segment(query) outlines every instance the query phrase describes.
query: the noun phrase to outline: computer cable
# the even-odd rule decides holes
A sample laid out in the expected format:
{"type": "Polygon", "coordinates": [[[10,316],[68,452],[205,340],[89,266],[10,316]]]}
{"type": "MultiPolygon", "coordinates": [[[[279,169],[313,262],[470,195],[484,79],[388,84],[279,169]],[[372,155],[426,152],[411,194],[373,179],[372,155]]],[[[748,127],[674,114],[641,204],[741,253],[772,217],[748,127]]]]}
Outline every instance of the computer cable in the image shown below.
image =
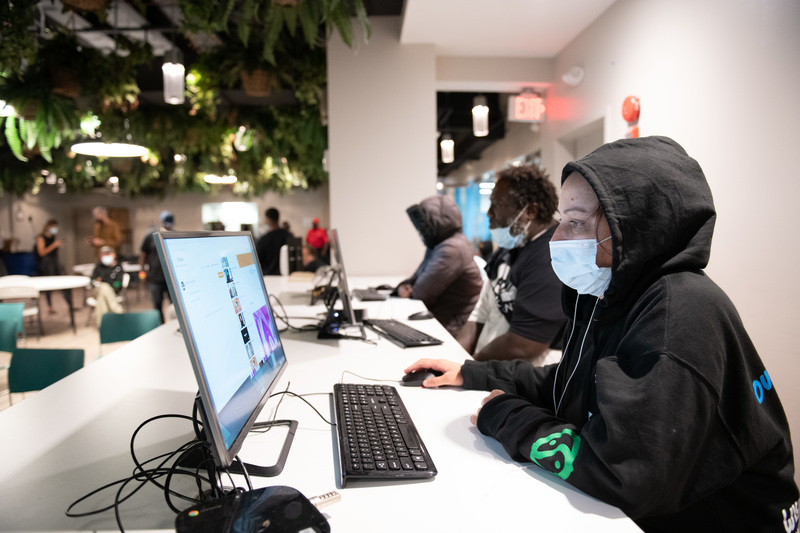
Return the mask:
{"type": "MultiPolygon", "coordinates": [[[[171,490],[168,483],[162,484],[156,480],[166,476],[171,477],[170,473],[176,471],[175,461],[172,465],[167,466],[170,462],[191,450],[206,444],[194,440],[184,444],[174,451],[160,455],[143,462],[139,461],[135,453],[135,440],[140,430],[148,424],[156,420],[166,418],[177,418],[187,420],[192,420],[189,416],[173,414],[155,416],[140,424],[132,435],[130,446],[132,457],[135,467],[131,476],[108,483],[92,491],[73,502],[64,513],[69,517],[82,517],[94,515],[113,509],[116,521],[120,531],[124,532],[120,511],[120,505],[129,499],[148,483],[152,483],[164,490],[169,502],[169,495],[176,496],[191,502],[197,502],[198,500],[171,490]],[[114,497],[114,503],[101,508],[82,512],[72,511],[75,507],[98,493],[119,485],[114,497]],[[139,483],[125,495],[125,489],[133,482],[139,483]],[[158,465],[152,468],[145,468],[146,465],[162,460],[158,465]]],[[[199,483],[205,482],[212,484],[207,478],[196,472],[177,470],[180,475],[192,477],[199,483]]],[[[174,506],[170,505],[171,509],[176,510],[174,506]]]]}
{"type": "Polygon", "coordinates": [[[351,371],[345,370],[341,374],[339,383],[344,383],[344,375],[349,374],[364,380],[370,381],[381,382],[387,382],[400,383],[400,380],[396,379],[397,378],[391,379],[387,379],[371,378],[359,375],[351,371]]]}
{"type": "MultiPolygon", "coordinates": [[[[273,304],[273,312],[276,318],[285,324],[289,330],[298,331],[317,331],[322,323],[322,319],[315,324],[309,324],[298,327],[289,323],[289,316],[280,300],[270,293],[269,298],[273,304]],[[282,315],[275,312],[274,311],[276,305],[280,308],[282,315]]],[[[281,332],[286,330],[278,330],[281,332]]],[[[299,316],[294,318],[300,318],[299,316]]]]}

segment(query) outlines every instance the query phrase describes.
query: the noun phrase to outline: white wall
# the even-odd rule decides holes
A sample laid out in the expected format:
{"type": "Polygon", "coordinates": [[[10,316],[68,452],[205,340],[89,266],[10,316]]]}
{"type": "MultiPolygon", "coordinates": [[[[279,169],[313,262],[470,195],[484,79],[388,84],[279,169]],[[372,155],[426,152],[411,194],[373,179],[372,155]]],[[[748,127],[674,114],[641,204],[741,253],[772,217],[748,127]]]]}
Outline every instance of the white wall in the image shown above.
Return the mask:
{"type": "Polygon", "coordinates": [[[627,128],[620,111],[624,97],[636,94],[643,104],[639,124],[641,135],[666,135],[675,139],[701,164],[710,183],[718,214],[708,273],[733,299],[780,395],[795,435],[794,444],[800,446],[800,344],[798,340],[800,285],[797,281],[800,247],[796,229],[797,205],[800,194],[800,104],[797,96],[800,92],[800,4],[795,0],[620,0],[556,57],[556,81],[549,94],[548,125],[543,131],[544,164],[551,169],[561,169],[568,159],[557,139],[593,121],[604,119],[606,142],[623,137],[627,128]],[[575,89],[561,84],[560,75],[576,64],[585,68],[585,81],[575,89]]]}
{"type": "Polygon", "coordinates": [[[99,193],[58,195],[51,187],[43,187],[38,195],[26,194],[22,199],[6,193],[0,200],[0,237],[7,238],[11,236],[19,240],[18,251],[31,251],[35,237],[42,229],[47,219],[52,217],[59,220],[60,230],[59,237],[65,241],[60,256],[61,262],[68,268],[85,259],[85,252],[91,248],[83,242],[86,235],[76,235],[74,219],[75,213],[84,213],[89,218],[92,207],[102,205],[110,208],[125,207],[129,209],[130,223],[133,230],[132,239],[132,252],[136,254],[146,234],[151,231],[154,224],[158,224],[161,211],[169,210],[175,215],[176,229],[188,231],[203,229],[201,206],[205,203],[236,201],[257,202],[259,214],[259,226],[265,224],[264,211],[270,207],[276,207],[281,212],[281,221],[288,221],[294,234],[303,237],[310,226],[310,218],[319,217],[321,226],[328,227],[330,218],[328,206],[328,187],[324,186],[312,191],[296,190],[284,195],[273,192],[249,199],[235,197],[229,190],[213,195],[188,193],[172,195],[162,198],[139,198],[131,199],[124,196],[99,193]],[[18,207],[22,208],[23,222],[12,220],[18,207]],[[32,224],[27,221],[29,216],[33,218],[32,224]]]}
{"type": "Polygon", "coordinates": [[[400,17],[375,17],[371,19],[372,35],[368,44],[360,44],[357,51],[345,47],[337,33],[328,42],[328,84],[330,201],[331,225],[339,230],[349,275],[411,275],[423,258],[424,248],[416,231],[405,213],[406,208],[434,194],[437,175],[435,59],[433,45],[399,46],[400,17]]]}

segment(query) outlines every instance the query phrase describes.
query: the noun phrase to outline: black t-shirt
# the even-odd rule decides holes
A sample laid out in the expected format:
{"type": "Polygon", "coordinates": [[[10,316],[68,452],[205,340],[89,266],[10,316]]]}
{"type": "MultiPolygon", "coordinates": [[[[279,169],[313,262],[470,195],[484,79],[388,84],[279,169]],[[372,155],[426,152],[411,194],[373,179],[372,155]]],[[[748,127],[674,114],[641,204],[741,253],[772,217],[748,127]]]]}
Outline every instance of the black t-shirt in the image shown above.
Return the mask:
{"type": "Polygon", "coordinates": [[[148,280],[152,283],[166,281],[158,254],[156,249],[154,237],[152,233],[149,233],[144,239],[141,246],[140,251],[145,254],[145,260],[148,267],[148,280]]]}
{"type": "Polygon", "coordinates": [[[510,331],[525,338],[557,347],[560,346],[561,334],[566,321],[561,302],[561,294],[562,284],[552,269],[549,247],[549,242],[557,227],[553,226],[540,236],[522,247],[511,250],[498,249],[487,267],[498,307],[510,324],[510,331]]]}
{"type": "Polygon", "coordinates": [[[92,274],[92,279],[96,281],[99,277],[102,282],[106,282],[113,287],[117,294],[121,291],[124,272],[123,267],[119,264],[114,265],[109,267],[101,263],[97,263],[92,274]]]}
{"type": "Polygon", "coordinates": [[[263,275],[280,275],[279,261],[280,259],[280,250],[283,245],[287,244],[288,239],[291,235],[288,231],[282,228],[278,228],[270,231],[260,238],[256,245],[256,251],[262,270],[263,275]]]}

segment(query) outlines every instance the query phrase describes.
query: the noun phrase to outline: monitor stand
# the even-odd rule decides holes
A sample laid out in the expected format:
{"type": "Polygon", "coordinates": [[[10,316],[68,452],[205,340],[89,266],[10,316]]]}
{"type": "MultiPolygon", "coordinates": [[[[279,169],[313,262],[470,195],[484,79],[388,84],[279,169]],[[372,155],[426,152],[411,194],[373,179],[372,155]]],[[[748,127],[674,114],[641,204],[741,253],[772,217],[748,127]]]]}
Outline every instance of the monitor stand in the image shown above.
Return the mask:
{"type": "MultiPolygon", "coordinates": [[[[278,458],[276,464],[269,466],[256,465],[244,463],[247,473],[252,476],[263,477],[275,477],[281,473],[285,465],[288,455],[298,424],[297,420],[275,420],[271,421],[255,423],[250,430],[262,429],[274,426],[287,426],[288,430],[278,458]]],[[[177,461],[176,466],[195,470],[199,468],[209,470],[210,477],[217,466],[210,453],[211,447],[210,442],[208,447],[202,449],[198,448],[183,456],[177,461]]],[[[203,425],[207,425],[207,418],[199,394],[195,397],[193,419],[198,412],[203,425]]],[[[231,473],[240,474],[244,473],[240,462],[233,462],[226,470],[231,473]]],[[[200,430],[197,435],[198,439],[207,441],[204,430],[200,430]]]]}
{"type": "Polygon", "coordinates": [[[330,290],[335,292],[335,297],[325,299],[325,304],[327,309],[326,316],[319,328],[317,337],[320,339],[343,339],[364,340],[366,337],[363,326],[360,322],[360,318],[359,314],[362,310],[354,310],[358,323],[352,325],[342,309],[336,309],[333,307],[337,298],[340,298],[339,289],[334,287],[330,290]],[[356,335],[347,334],[346,330],[351,328],[358,328],[360,334],[356,335]]]}

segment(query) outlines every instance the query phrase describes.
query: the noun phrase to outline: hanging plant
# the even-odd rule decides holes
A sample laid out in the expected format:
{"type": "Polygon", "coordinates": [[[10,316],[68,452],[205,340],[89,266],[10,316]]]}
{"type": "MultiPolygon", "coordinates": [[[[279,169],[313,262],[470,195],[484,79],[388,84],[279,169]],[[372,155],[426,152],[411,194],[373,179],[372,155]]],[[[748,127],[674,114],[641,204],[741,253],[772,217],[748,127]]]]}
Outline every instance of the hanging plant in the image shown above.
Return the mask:
{"type": "Polygon", "coordinates": [[[35,33],[29,30],[38,13],[36,2],[19,1],[13,2],[0,2],[0,29],[2,53],[0,53],[0,72],[21,77],[27,66],[35,62],[37,53],[37,38],[35,33]]]}
{"type": "Polygon", "coordinates": [[[47,161],[52,162],[52,150],[59,147],[64,139],[72,139],[80,126],[80,114],[73,100],[53,93],[47,77],[42,71],[41,65],[37,65],[25,71],[25,81],[15,77],[0,77],[0,98],[18,110],[16,115],[0,118],[0,124],[3,128],[8,147],[18,160],[28,161],[23,151],[37,149],[47,161]]]}
{"type": "Polygon", "coordinates": [[[229,23],[232,13],[236,13],[236,33],[243,44],[249,47],[252,35],[258,36],[261,59],[275,65],[275,49],[284,31],[293,38],[297,33],[298,25],[309,48],[321,45],[320,27],[324,26],[328,36],[336,29],[347,46],[354,46],[351,18],[355,17],[361,25],[365,38],[369,38],[370,26],[363,0],[303,0],[295,1],[277,0],[262,2],[255,0],[180,0],[179,4],[183,17],[183,29],[188,32],[229,33],[229,23]]]}

